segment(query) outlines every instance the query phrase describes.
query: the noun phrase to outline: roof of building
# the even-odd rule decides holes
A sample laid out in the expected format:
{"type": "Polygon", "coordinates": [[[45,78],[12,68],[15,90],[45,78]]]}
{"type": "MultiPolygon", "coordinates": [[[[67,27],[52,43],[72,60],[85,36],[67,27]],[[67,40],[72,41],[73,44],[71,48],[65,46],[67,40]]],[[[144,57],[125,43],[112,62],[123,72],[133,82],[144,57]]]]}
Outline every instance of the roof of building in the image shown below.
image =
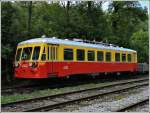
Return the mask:
{"type": "Polygon", "coordinates": [[[64,39],[57,39],[56,37],[52,37],[50,38],[37,38],[24,41],[19,43],[18,45],[21,45],[33,43],[42,43],[57,44],[61,44],[65,45],[78,46],[93,48],[104,49],[115,50],[124,51],[137,52],[134,50],[125,48],[116,46],[106,45],[100,43],[98,44],[87,43],[80,41],[81,42],[72,40],[64,39]]]}

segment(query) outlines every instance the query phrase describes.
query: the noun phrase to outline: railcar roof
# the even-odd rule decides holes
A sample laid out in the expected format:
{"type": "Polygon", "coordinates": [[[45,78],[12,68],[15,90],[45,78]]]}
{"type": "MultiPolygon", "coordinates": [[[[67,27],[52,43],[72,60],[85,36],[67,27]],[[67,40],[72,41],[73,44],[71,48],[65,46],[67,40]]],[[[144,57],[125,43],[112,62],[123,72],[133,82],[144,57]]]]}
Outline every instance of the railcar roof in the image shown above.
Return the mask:
{"type": "Polygon", "coordinates": [[[57,44],[69,45],[74,46],[79,46],[93,48],[104,49],[115,50],[124,51],[137,52],[134,50],[121,47],[107,46],[105,46],[101,44],[94,44],[82,42],[79,42],[71,40],[60,39],[54,38],[34,38],[36,39],[32,39],[21,42],[17,45],[21,45],[35,43],[42,43],[57,44]]]}

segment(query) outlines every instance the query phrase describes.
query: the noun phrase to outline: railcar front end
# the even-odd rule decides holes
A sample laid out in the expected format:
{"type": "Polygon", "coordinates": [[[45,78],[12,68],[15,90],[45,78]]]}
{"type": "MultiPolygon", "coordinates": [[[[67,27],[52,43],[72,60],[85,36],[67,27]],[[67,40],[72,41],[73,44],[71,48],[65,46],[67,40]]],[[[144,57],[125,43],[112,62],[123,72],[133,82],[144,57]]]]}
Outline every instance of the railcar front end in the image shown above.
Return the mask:
{"type": "Polygon", "coordinates": [[[49,72],[50,74],[50,70],[48,68],[50,64],[46,60],[47,55],[46,57],[47,48],[45,46],[47,45],[45,44],[24,44],[26,45],[21,45],[17,47],[16,55],[15,60],[15,77],[20,78],[48,78],[48,70],[49,72]]]}

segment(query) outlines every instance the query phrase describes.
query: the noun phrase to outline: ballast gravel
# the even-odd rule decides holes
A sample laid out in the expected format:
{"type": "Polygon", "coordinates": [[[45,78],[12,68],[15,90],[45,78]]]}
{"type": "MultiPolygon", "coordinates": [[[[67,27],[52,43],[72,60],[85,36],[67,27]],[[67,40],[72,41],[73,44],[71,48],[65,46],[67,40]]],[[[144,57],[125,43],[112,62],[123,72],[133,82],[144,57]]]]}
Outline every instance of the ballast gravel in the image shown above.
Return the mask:
{"type": "MultiPolygon", "coordinates": [[[[84,112],[88,111],[88,112],[92,111],[90,112],[97,112],[101,111],[99,112],[106,111],[104,112],[108,111],[107,112],[111,111],[111,109],[106,109],[108,105],[108,104],[112,104],[109,106],[113,106],[110,108],[113,108],[114,104],[114,103],[121,102],[119,103],[126,101],[127,98],[128,102],[126,102],[127,106],[130,99],[130,101],[135,101],[129,96],[134,96],[139,94],[139,93],[147,91],[148,87],[149,86],[142,86],[144,87],[139,87],[132,89],[131,89],[121,92],[118,93],[118,92],[112,94],[101,96],[98,98],[92,100],[88,100],[80,102],[75,103],[65,106],[51,110],[49,111],[52,112],[69,112],[67,111],[72,112],[73,111],[77,112],[80,111],[84,112]],[[128,98],[129,97],[131,98],[128,98]]],[[[148,108],[145,104],[145,106],[141,106],[141,109],[137,110],[136,109],[136,108],[132,110],[132,109],[129,111],[138,111],[138,112],[140,111],[147,112],[149,107],[148,108]]],[[[117,106],[118,104],[115,107],[119,108],[117,106]]],[[[137,98],[137,97],[138,96],[134,97],[137,98]]],[[[145,92],[144,94],[146,94],[145,92]]],[[[139,95],[138,97],[140,97],[139,95]]]]}
{"type": "MultiPolygon", "coordinates": [[[[134,112],[132,111],[136,112],[140,112],[140,111],[144,112],[148,112],[149,104],[149,102],[144,102],[146,103],[143,103],[134,107],[130,109],[125,111],[126,112],[134,112]]],[[[149,110],[149,112],[150,112],[150,111],[149,110]]]]}
{"type": "Polygon", "coordinates": [[[105,111],[110,112],[115,111],[128,105],[131,104],[138,102],[146,98],[148,98],[149,94],[148,96],[149,93],[148,90],[144,90],[146,91],[142,91],[141,93],[133,95],[130,95],[129,97],[121,99],[116,101],[108,102],[102,102],[98,104],[99,103],[91,105],[85,107],[81,107],[77,110],[73,111],[74,112],[107,112],[105,111]]]}

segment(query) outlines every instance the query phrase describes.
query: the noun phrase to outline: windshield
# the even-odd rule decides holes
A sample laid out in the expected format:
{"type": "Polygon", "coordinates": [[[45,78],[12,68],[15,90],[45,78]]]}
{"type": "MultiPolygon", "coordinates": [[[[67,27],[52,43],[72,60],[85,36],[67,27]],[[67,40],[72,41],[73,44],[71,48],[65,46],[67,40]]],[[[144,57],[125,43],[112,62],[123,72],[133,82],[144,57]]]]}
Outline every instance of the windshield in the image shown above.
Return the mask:
{"type": "Polygon", "coordinates": [[[22,48],[19,48],[17,51],[16,57],[16,61],[19,61],[20,59],[22,48]]]}
{"type": "Polygon", "coordinates": [[[32,47],[25,47],[27,48],[23,48],[22,57],[21,59],[24,60],[30,60],[32,52],[32,47]]]}
{"type": "Polygon", "coordinates": [[[38,46],[34,48],[34,50],[32,60],[38,60],[40,51],[40,47],[38,46]]]}

